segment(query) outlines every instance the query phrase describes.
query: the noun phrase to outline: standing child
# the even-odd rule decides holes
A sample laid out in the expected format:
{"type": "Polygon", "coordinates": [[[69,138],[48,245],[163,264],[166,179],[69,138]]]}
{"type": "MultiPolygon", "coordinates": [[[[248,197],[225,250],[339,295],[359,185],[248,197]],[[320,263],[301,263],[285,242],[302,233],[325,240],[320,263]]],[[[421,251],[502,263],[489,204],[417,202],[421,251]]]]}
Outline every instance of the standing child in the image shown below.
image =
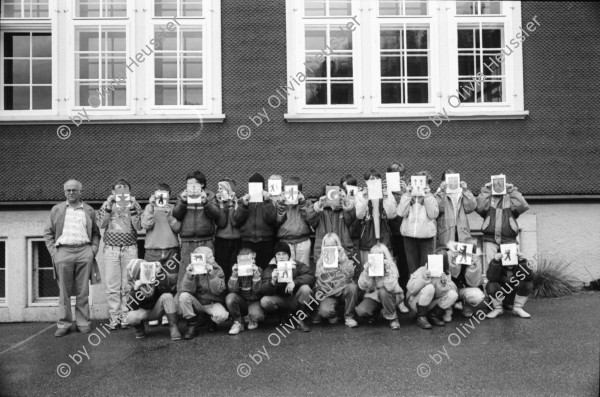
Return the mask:
{"type": "Polygon", "coordinates": [[[427,255],[435,252],[436,219],[439,214],[439,210],[437,202],[430,190],[431,178],[428,171],[421,171],[416,174],[426,177],[426,185],[423,190],[424,194],[423,196],[412,195],[415,190],[411,185],[407,185],[407,192],[402,195],[400,202],[397,208],[397,214],[403,218],[401,228],[409,270],[412,274],[420,267],[424,266],[427,261],[427,255]]]}
{"type": "MultiPolygon", "coordinates": [[[[263,191],[263,202],[250,202],[250,195],[247,194],[238,201],[238,206],[233,215],[233,221],[241,228],[242,248],[249,248],[256,253],[256,263],[261,269],[265,269],[273,255],[273,248],[277,225],[277,212],[268,192],[263,191]]],[[[249,183],[260,183],[264,186],[265,181],[262,175],[256,173],[249,178],[249,183]]]]}
{"type": "MultiPolygon", "coordinates": [[[[264,310],[269,313],[283,310],[289,312],[293,312],[301,309],[305,314],[309,312],[307,308],[311,297],[311,290],[315,283],[315,278],[306,264],[293,260],[292,281],[287,283],[279,282],[279,274],[277,268],[277,263],[290,260],[291,252],[289,247],[286,243],[280,242],[275,245],[275,256],[264,270],[261,287],[261,305],[264,310]]],[[[298,320],[299,330],[309,333],[310,329],[306,324],[302,318],[298,320]]]]}
{"type": "Polygon", "coordinates": [[[112,187],[112,192],[100,209],[98,215],[98,225],[100,230],[104,230],[104,247],[103,251],[107,293],[107,301],[110,317],[109,329],[114,330],[120,328],[129,328],[126,318],[128,289],[127,278],[127,266],[131,260],[138,258],[137,239],[137,232],[142,230],[141,220],[140,216],[142,212],[140,205],[136,202],[135,197],[130,196],[130,206],[126,208],[117,206],[116,201],[124,197],[116,197],[116,189],[132,189],[127,179],[119,179],[112,187]]]}
{"type": "MultiPolygon", "coordinates": [[[[481,188],[479,196],[477,198],[477,213],[484,218],[482,226],[483,234],[483,240],[484,262],[486,265],[491,262],[499,248],[500,244],[517,243],[517,238],[519,231],[519,227],[516,220],[518,217],[529,209],[528,204],[516,187],[511,184],[506,184],[506,194],[502,195],[492,195],[490,181],[485,186],[481,188]]],[[[487,267],[483,269],[485,275],[487,267]]]]}
{"type": "Polygon", "coordinates": [[[201,171],[194,171],[186,176],[186,182],[188,185],[193,184],[199,184],[202,190],[200,194],[201,198],[201,203],[188,203],[188,196],[190,192],[186,189],[177,198],[177,202],[173,210],[173,216],[182,223],[180,232],[181,246],[181,262],[178,277],[178,287],[179,287],[186,273],[186,269],[191,261],[191,254],[197,247],[207,247],[214,252],[214,246],[213,241],[215,230],[215,223],[218,219],[219,215],[219,210],[214,193],[206,189],[206,177],[201,171]]]}
{"type": "Polygon", "coordinates": [[[356,308],[356,312],[359,317],[366,318],[372,324],[375,320],[380,310],[383,310],[383,316],[389,323],[390,328],[394,330],[400,329],[400,324],[398,320],[396,309],[396,305],[404,299],[404,294],[402,289],[398,283],[398,271],[391,254],[385,245],[378,243],[371,248],[370,254],[384,254],[384,276],[378,277],[369,276],[369,268],[373,265],[365,259],[364,269],[360,276],[358,283],[359,288],[367,292],[362,301],[356,308]]]}
{"type": "Polygon", "coordinates": [[[226,281],[228,281],[232,273],[232,267],[236,262],[236,256],[241,247],[241,232],[233,217],[234,212],[238,205],[235,193],[236,184],[234,180],[227,178],[223,178],[218,184],[218,191],[216,195],[217,202],[219,206],[219,216],[217,222],[217,228],[215,238],[215,258],[224,271],[226,281]]]}
{"type": "Polygon", "coordinates": [[[449,241],[467,242],[471,237],[470,229],[467,214],[471,213],[477,208],[477,202],[471,191],[467,187],[466,182],[460,180],[460,187],[461,191],[457,193],[447,193],[447,184],[445,180],[447,174],[456,174],[457,172],[452,169],[447,169],[442,175],[442,181],[435,195],[439,210],[437,221],[437,239],[436,244],[441,247],[446,246],[449,241]]]}
{"type": "MultiPolygon", "coordinates": [[[[262,279],[262,269],[257,266],[253,262],[253,275],[249,276],[238,276],[238,263],[235,263],[232,269],[232,275],[228,282],[229,293],[226,297],[226,304],[230,314],[234,322],[229,332],[230,336],[238,334],[244,330],[244,315],[246,315],[249,330],[257,329],[259,322],[263,321],[265,317],[264,311],[260,303],[260,291],[262,279]]],[[[254,261],[256,254],[250,249],[244,248],[239,251],[239,255],[251,255],[254,261]]]]}
{"type": "Polygon", "coordinates": [[[338,321],[336,306],[342,302],[344,305],[344,311],[345,325],[351,328],[359,326],[354,318],[358,297],[358,287],[353,281],[355,268],[354,261],[348,258],[341,244],[339,237],[334,233],[329,233],[324,236],[322,245],[321,256],[318,260],[316,266],[316,293],[321,292],[323,297],[320,303],[318,310],[319,318],[328,319],[330,324],[334,324],[338,321]],[[325,268],[323,250],[326,247],[335,247],[338,252],[338,260],[337,267],[331,268],[325,268]]]}
{"type": "MultiPolygon", "coordinates": [[[[408,266],[403,238],[401,232],[400,233],[403,218],[394,211],[394,217],[390,217],[388,220],[388,224],[390,228],[392,251],[395,258],[399,274],[399,282],[402,288],[405,290],[410,276],[410,272],[408,266]]],[[[395,201],[395,208],[399,204],[402,196],[406,191],[406,169],[403,163],[393,162],[387,167],[387,172],[397,172],[400,176],[400,186],[401,190],[397,192],[388,192],[389,195],[391,193],[395,201]]],[[[403,307],[402,311],[406,311],[403,307]]]]}
{"type": "Polygon", "coordinates": [[[310,257],[311,243],[310,239],[311,229],[309,223],[313,222],[318,215],[311,201],[306,199],[302,192],[302,184],[299,177],[290,177],[285,181],[285,185],[294,185],[298,186],[298,204],[288,204],[283,200],[279,201],[277,205],[277,221],[279,225],[277,236],[280,242],[287,243],[290,247],[292,259],[309,265],[311,261],[310,257]]]}

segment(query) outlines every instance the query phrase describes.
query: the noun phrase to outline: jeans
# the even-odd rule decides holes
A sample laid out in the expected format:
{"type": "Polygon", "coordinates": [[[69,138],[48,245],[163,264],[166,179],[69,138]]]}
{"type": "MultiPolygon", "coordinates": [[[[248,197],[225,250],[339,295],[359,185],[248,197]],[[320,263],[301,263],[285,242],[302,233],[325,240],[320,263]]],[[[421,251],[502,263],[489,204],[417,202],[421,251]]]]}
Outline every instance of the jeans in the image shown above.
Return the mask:
{"type": "Polygon", "coordinates": [[[111,320],[117,320],[124,317],[128,310],[127,304],[129,288],[127,282],[127,266],[131,260],[138,259],[138,250],[136,245],[122,246],[117,246],[105,245],[103,249],[107,292],[107,302],[111,320]]]}
{"type": "Polygon", "coordinates": [[[424,266],[427,262],[427,256],[434,253],[435,249],[435,238],[415,238],[403,236],[403,239],[408,266],[410,274],[414,273],[418,268],[424,266]]]}
{"type": "Polygon", "coordinates": [[[197,247],[208,247],[212,250],[214,256],[214,246],[212,240],[206,240],[204,241],[182,241],[181,246],[181,262],[179,266],[178,272],[177,285],[177,290],[180,290],[181,283],[185,275],[187,266],[191,263],[191,255],[197,247]]]}
{"type": "Polygon", "coordinates": [[[396,308],[396,299],[395,294],[388,291],[384,288],[377,289],[379,301],[368,297],[365,297],[361,303],[356,308],[356,312],[359,317],[366,318],[373,318],[379,310],[383,309],[383,317],[387,320],[393,320],[397,319],[396,308]]]}
{"type": "Polygon", "coordinates": [[[345,309],[344,316],[347,318],[353,318],[354,316],[358,298],[358,286],[353,283],[346,285],[342,291],[335,296],[329,296],[323,299],[320,304],[318,310],[319,315],[324,319],[337,317],[336,308],[337,304],[343,302],[345,309]]]}
{"type": "Polygon", "coordinates": [[[306,241],[300,243],[294,244],[288,244],[291,251],[291,255],[290,259],[306,264],[308,266],[310,266],[310,260],[311,240],[307,239],[306,241]]]}
{"type": "Polygon", "coordinates": [[[264,311],[259,300],[253,301],[246,301],[239,294],[231,292],[227,295],[226,300],[227,308],[233,320],[243,324],[243,317],[246,313],[252,321],[257,323],[263,321],[265,317],[264,311]]]}
{"type": "Polygon", "coordinates": [[[283,296],[275,295],[262,297],[260,301],[261,307],[267,312],[274,312],[281,309],[286,310],[295,311],[299,308],[301,309],[306,308],[306,305],[310,302],[311,288],[307,285],[302,285],[295,294],[283,296]]]}
{"type": "Polygon", "coordinates": [[[179,306],[185,319],[191,319],[197,314],[208,314],[214,322],[218,324],[227,320],[229,316],[228,312],[222,304],[218,302],[212,302],[209,304],[201,304],[196,297],[187,292],[182,292],[179,297],[179,306]]]}
{"type": "Polygon", "coordinates": [[[78,327],[91,326],[89,308],[89,283],[91,270],[94,257],[93,251],[90,245],[81,247],[71,248],[58,246],[55,254],[52,259],[54,263],[58,278],[59,294],[59,318],[57,324],[57,328],[70,328],[73,321],[70,296],[75,294],[76,298],[76,322],[78,327]]]}
{"type": "Polygon", "coordinates": [[[411,295],[408,300],[408,304],[410,309],[415,312],[418,312],[417,306],[429,306],[433,300],[435,293],[435,288],[432,284],[428,284],[422,288],[416,295],[411,295]]]}
{"type": "Polygon", "coordinates": [[[157,320],[161,318],[165,314],[172,314],[176,312],[175,302],[173,296],[169,293],[163,293],[159,298],[151,310],[141,308],[127,313],[127,320],[130,325],[137,325],[144,321],[157,320]]]}

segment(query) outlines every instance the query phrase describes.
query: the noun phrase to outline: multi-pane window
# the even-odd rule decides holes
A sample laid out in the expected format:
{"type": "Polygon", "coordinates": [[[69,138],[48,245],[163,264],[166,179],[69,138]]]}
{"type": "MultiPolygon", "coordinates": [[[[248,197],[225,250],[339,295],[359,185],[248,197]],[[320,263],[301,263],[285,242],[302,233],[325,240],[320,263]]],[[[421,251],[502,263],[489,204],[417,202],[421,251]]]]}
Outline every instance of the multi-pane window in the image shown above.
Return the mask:
{"type": "Polygon", "coordinates": [[[458,31],[458,88],[461,101],[469,103],[504,102],[505,88],[504,62],[496,62],[495,58],[502,54],[503,40],[503,31],[502,27],[485,24],[480,24],[475,27],[459,26],[458,31]]]}
{"type": "Polygon", "coordinates": [[[123,18],[127,17],[127,0],[76,0],[76,18],[123,18]]]}
{"type": "Polygon", "coordinates": [[[95,108],[102,106],[127,106],[126,69],[127,51],[126,26],[92,25],[94,26],[76,26],[75,31],[75,106],[91,106],[95,108]]]}
{"type": "Polygon", "coordinates": [[[380,26],[380,44],[381,104],[429,103],[429,95],[430,75],[429,68],[429,31],[427,27],[418,27],[403,25],[399,26],[389,25],[380,26]]]}
{"type": "Polygon", "coordinates": [[[351,15],[352,9],[352,0],[306,0],[304,3],[304,15],[307,17],[330,17],[347,16],[351,15]]]}
{"type": "Polygon", "coordinates": [[[202,0],[154,0],[154,17],[171,17],[175,16],[180,17],[202,17],[203,15],[202,0]]]}
{"type": "Polygon", "coordinates": [[[0,10],[3,18],[49,18],[49,0],[2,0],[0,10]]]}
{"type": "Polygon", "coordinates": [[[51,35],[47,33],[19,32],[12,33],[4,32],[2,34],[4,47],[2,60],[3,64],[3,94],[4,110],[21,110],[52,109],[52,56],[51,35]]]}
{"type": "Polygon", "coordinates": [[[352,35],[350,31],[345,29],[345,25],[330,24],[326,25],[310,25],[305,28],[305,53],[306,105],[331,105],[354,104],[353,83],[354,79],[353,64],[353,50],[352,35]]]}
{"type": "Polygon", "coordinates": [[[459,15],[480,15],[501,14],[501,5],[502,1],[456,1],[456,13],[459,15]]]}
{"type": "Polygon", "coordinates": [[[204,71],[203,28],[198,25],[189,25],[185,26],[178,26],[174,32],[162,32],[159,26],[155,26],[155,38],[158,43],[155,53],[154,74],[155,106],[198,106],[204,104],[204,71]]]}
{"type": "Polygon", "coordinates": [[[6,298],[6,241],[0,241],[0,299],[6,298]]]}
{"type": "Polygon", "coordinates": [[[406,16],[419,15],[423,16],[428,14],[427,0],[417,0],[413,1],[407,0],[381,0],[379,3],[379,16],[406,16]]]}
{"type": "Polygon", "coordinates": [[[32,241],[31,244],[32,249],[31,252],[33,276],[32,285],[32,292],[33,302],[41,298],[54,298],[59,296],[59,288],[54,276],[53,265],[51,256],[46,247],[44,241],[32,241]]]}

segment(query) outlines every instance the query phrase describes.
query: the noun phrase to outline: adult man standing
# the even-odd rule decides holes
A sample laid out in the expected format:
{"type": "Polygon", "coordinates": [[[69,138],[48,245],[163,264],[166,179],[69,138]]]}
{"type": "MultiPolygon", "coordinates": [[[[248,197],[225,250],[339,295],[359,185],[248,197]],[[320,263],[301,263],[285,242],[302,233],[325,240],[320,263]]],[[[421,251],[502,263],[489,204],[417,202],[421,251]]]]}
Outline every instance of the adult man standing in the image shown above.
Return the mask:
{"type": "Polygon", "coordinates": [[[88,299],[89,291],[89,282],[95,256],[98,251],[100,239],[100,233],[97,225],[95,212],[92,207],[81,201],[82,184],[78,181],[71,179],[64,184],[64,190],[67,201],[56,205],[52,208],[45,229],[45,242],[53,261],[55,273],[58,282],[60,294],[59,299],[59,317],[55,337],[62,337],[69,333],[73,322],[70,297],[72,293],[76,296],[76,324],[81,333],[90,333],[91,327],[88,299]]]}

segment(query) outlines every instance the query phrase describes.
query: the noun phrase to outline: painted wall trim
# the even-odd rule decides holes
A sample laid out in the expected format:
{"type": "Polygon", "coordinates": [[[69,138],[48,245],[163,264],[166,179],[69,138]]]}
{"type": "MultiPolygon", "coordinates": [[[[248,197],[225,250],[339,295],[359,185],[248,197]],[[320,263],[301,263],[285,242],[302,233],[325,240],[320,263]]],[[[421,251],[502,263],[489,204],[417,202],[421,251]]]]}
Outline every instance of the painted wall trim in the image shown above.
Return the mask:
{"type": "MultiPolygon", "coordinates": [[[[308,114],[292,114],[286,113],[283,118],[289,122],[375,122],[398,121],[430,121],[435,116],[439,117],[439,113],[428,113],[420,115],[396,115],[390,114],[366,115],[358,114],[354,115],[329,113],[325,114],[314,113],[308,114]]],[[[482,114],[472,113],[446,113],[450,120],[499,120],[526,119],[529,115],[529,111],[492,112],[482,114]]]]}
{"type": "MultiPolygon", "coordinates": [[[[84,124],[139,124],[170,123],[174,124],[183,123],[223,123],[226,117],[226,114],[213,115],[209,115],[193,114],[195,115],[161,116],[150,116],[146,117],[142,116],[120,115],[107,115],[101,116],[97,115],[91,116],[89,120],[84,119],[84,124]]],[[[74,122],[67,117],[63,116],[50,117],[48,116],[27,116],[27,119],[23,119],[24,116],[4,116],[0,118],[0,125],[29,125],[52,124],[64,124],[70,126],[74,122]]]]}

